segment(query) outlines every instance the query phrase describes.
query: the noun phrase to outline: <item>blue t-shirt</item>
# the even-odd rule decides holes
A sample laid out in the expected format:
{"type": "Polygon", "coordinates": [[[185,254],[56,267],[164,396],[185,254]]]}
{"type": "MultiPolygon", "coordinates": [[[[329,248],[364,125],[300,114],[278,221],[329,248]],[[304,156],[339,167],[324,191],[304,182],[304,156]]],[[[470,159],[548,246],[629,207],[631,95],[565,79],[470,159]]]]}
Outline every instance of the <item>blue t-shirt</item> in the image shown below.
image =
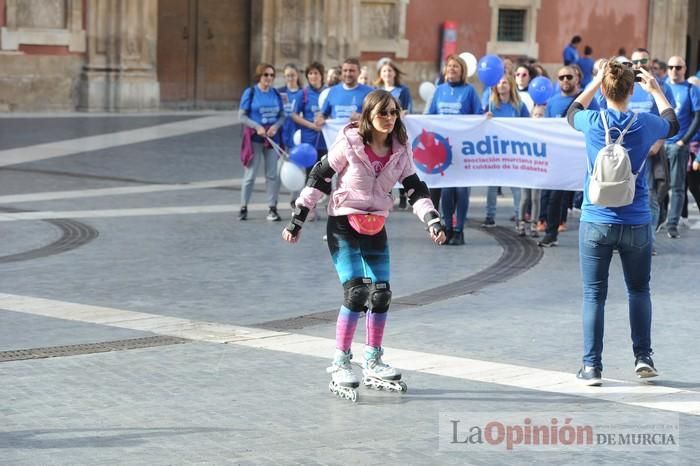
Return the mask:
{"type": "Polygon", "coordinates": [[[502,103],[498,106],[491,104],[488,105],[488,111],[492,112],[494,117],[529,117],[530,115],[526,105],[521,101],[518,110],[510,103],[502,103]]]}
{"type": "MultiPolygon", "coordinates": [[[[401,106],[401,109],[407,111],[408,113],[412,113],[412,99],[409,88],[404,85],[400,85],[394,87],[390,92],[399,102],[401,106]]],[[[376,89],[384,89],[381,85],[376,89]]]]}
{"type": "Polygon", "coordinates": [[[343,84],[339,84],[330,88],[326,99],[321,110],[324,116],[334,119],[342,119],[349,120],[352,114],[361,112],[364,99],[374,88],[361,84],[352,89],[346,89],[343,84]]]}
{"type": "Polygon", "coordinates": [[[577,62],[578,66],[581,68],[583,75],[581,86],[585,88],[593,79],[593,72],[592,74],[594,63],[593,59],[586,57],[581,57],[577,62]]]}
{"type": "Polygon", "coordinates": [[[693,120],[695,112],[700,111],[700,90],[696,87],[686,81],[682,83],[676,84],[667,83],[672,91],[675,101],[674,110],[678,120],[680,129],[677,134],[667,140],[668,143],[674,143],[680,140],[688,130],[693,120]]]}
{"type": "MultiPolygon", "coordinates": [[[[570,107],[576,96],[568,96],[559,94],[548,99],[545,110],[545,117],[552,118],[565,117],[569,107],[570,107]]],[[[594,97],[589,105],[588,109],[593,110],[598,110],[599,106],[594,97]]]]}
{"type": "MultiPolygon", "coordinates": [[[[636,113],[651,113],[658,116],[660,113],[652,95],[646,92],[639,83],[635,83],[633,92],[628,104],[628,109],[636,113]]],[[[664,83],[659,83],[662,91],[672,107],[675,106],[675,102],[673,94],[669,86],[664,83]]],[[[599,90],[596,92],[596,99],[601,109],[607,109],[607,101],[599,90]]]]}
{"type": "Polygon", "coordinates": [[[564,48],[563,53],[563,57],[564,65],[576,64],[578,61],[578,54],[577,49],[573,45],[569,44],[564,48]]]}
{"type": "MultiPolygon", "coordinates": [[[[594,164],[597,154],[605,145],[605,133],[599,111],[585,110],[576,113],[574,120],[575,129],[584,133],[586,144],[588,170],[585,174],[581,221],[596,223],[641,225],[651,222],[646,172],[649,167],[645,162],[650,147],[659,139],[663,139],[667,136],[670,124],[665,120],[650,113],[637,114],[636,119],[621,142],[628,152],[633,173],[638,173],[636,180],[634,201],[630,205],[612,208],[592,204],[588,197],[588,187],[590,172],[594,164]]],[[[635,114],[631,111],[622,113],[613,109],[605,110],[606,120],[611,131],[611,136],[615,139],[619,132],[611,128],[617,128],[621,131],[635,114]]]]}
{"type": "Polygon", "coordinates": [[[465,115],[472,114],[482,114],[483,110],[477,93],[471,85],[467,84],[451,85],[448,83],[443,83],[437,87],[434,94],[426,114],[431,114],[450,115],[461,114],[465,115]]]}
{"type": "MultiPolygon", "coordinates": [[[[268,127],[276,123],[280,116],[283,106],[281,98],[279,94],[274,88],[270,88],[266,91],[261,90],[259,86],[255,85],[254,93],[252,87],[245,90],[242,95],[240,106],[246,113],[247,117],[259,124],[268,127]],[[251,92],[253,95],[251,103],[251,92]]],[[[256,134],[252,139],[256,142],[263,142],[262,138],[256,134]]]]}
{"type": "Polygon", "coordinates": [[[302,98],[303,90],[300,88],[295,91],[291,91],[285,86],[278,89],[283,102],[286,119],[282,128],[282,138],[284,143],[287,148],[290,148],[294,146],[293,137],[294,133],[298,128],[297,124],[292,119],[290,116],[293,113],[296,106],[296,102],[302,98]]]}
{"type": "MultiPolygon", "coordinates": [[[[304,119],[310,122],[314,121],[316,113],[320,111],[318,102],[321,91],[325,88],[321,88],[317,90],[308,85],[302,92],[302,96],[296,101],[296,106],[293,112],[301,114],[304,119]]],[[[326,151],[326,144],[322,132],[318,132],[301,126],[301,142],[310,144],[318,150],[326,151]]]]}

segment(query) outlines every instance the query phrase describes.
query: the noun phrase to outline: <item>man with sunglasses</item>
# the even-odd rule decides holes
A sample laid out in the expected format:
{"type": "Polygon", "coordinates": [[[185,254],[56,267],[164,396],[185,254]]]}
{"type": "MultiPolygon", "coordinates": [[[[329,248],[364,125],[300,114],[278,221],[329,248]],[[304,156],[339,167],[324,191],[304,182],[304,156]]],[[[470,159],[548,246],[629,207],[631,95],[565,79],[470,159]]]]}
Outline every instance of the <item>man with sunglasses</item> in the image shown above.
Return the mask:
{"type": "Polygon", "coordinates": [[[700,90],[685,80],[686,63],[681,56],[673,56],[668,59],[668,66],[669,76],[668,83],[672,91],[675,101],[674,109],[680,126],[678,133],[674,136],[666,140],[665,148],[669,163],[671,196],[667,222],[667,233],[669,237],[674,239],[679,237],[678,226],[684,202],[686,190],[686,175],[689,153],[689,143],[700,127],[700,90]]]}
{"type": "MultiPolygon", "coordinates": [[[[660,214],[659,195],[667,186],[668,178],[666,165],[667,161],[664,149],[664,140],[659,140],[649,150],[647,161],[649,165],[647,172],[647,180],[649,188],[649,199],[652,216],[652,254],[657,254],[654,245],[656,238],[656,228],[660,214]]],[[[633,93],[629,101],[628,108],[636,113],[651,113],[659,117],[659,112],[653,97],[643,89],[639,82],[635,82],[633,93]]],[[[648,50],[644,48],[636,48],[631,56],[631,62],[634,70],[643,69],[651,73],[650,64],[650,55],[648,50]]],[[[670,86],[657,79],[660,89],[672,107],[676,105],[670,86]]],[[[661,197],[665,196],[664,192],[661,197]]]]}
{"type": "MultiPolygon", "coordinates": [[[[547,101],[545,112],[545,117],[552,118],[561,118],[565,117],[569,108],[581,92],[579,78],[575,70],[569,66],[565,66],[560,68],[557,74],[557,78],[560,90],[560,94],[552,97],[547,101]]],[[[538,244],[541,247],[552,247],[558,245],[558,233],[562,218],[562,203],[566,191],[550,190],[546,207],[547,215],[547,224],[544,237],[538,244]]],[[[595,100],[593,100],[588,108],[594,110],[598,110],[599,108],[595,100]]]]}

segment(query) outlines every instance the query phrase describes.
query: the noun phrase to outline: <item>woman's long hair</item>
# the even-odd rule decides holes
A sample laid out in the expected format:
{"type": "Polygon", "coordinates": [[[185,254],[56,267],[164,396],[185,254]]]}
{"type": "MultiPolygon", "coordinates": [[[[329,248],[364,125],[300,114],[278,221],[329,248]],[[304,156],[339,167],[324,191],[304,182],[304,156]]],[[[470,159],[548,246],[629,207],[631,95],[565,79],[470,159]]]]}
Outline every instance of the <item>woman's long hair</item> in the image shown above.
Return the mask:
{"type": "Polygon", "coordinates": [[[391,61],[386,61],[382,63],[382,64],[377,73],[377,78],[374,83],[375,87],[384,86],[384,83],[381,77],[381,71],[385,66],[389,66],[393,69],[395,73],[394,84],[395,87],[399,87],[401,84],[400,77],[404,73],[398,68],[396,64],[391,61]]]}
{"type": "MultiPolygon", "coordinates": [[[[505,74],[502,79],[506,79],[510,86],[508,102],[517,110],[519,109],[521,102],[520,96],[518,90],[517,85],[513,76],[509,74],[505,74]]],[[[501,102],[500,98],[498,93],[497,86],[492,86],[489,101],[490,105],[494,108],[500,108],[501,102]]]]}
{"type": "Polygon", "coordinates": [[[602,71],[604,73],[602,82],[603,92],[604,96],[614,102],[623,102],[633,92],[634,86],[634,73],[631,69],[612,59],[610,59],[607,63],[602,71]]]}
{"type": "Polygon", "coordinates": [[[392,132],[388,135],[387,144],[391,148],[394,138],[400,145],[406,145],[408,141],[408,137],[406,129],[401,119],[401,106],[397,99],[392,96],[390,92],[383,90],[374,90],[365,97],[363,104],[363,108],[359,122],[359,133],[365,144],[371,143],[373,130],[372,119],[373,115],[383,110],[389,110],[390,105],[393,101],[396,111],[398,112],[392,132]]]}

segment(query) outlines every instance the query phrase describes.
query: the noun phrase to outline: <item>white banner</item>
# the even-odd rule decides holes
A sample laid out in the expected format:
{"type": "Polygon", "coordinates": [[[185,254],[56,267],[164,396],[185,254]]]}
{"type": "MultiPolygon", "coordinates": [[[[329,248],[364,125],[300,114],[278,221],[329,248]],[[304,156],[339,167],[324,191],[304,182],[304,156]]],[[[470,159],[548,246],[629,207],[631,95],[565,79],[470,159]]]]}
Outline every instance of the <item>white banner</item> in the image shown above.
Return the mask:
{"type": "MultiPolygon", "coordinates": [[[[497,186],[582,191],[586,167],[585,143],[583,134],[572,129],[564,118],[497,118],[487,119],[483,116],[408,115],[405,119],[417,174],[431,187],[476,186],[497,186]]],[[[331,144],[345,123],[328,120],[323,129],[325,140],[331,144]]]]}

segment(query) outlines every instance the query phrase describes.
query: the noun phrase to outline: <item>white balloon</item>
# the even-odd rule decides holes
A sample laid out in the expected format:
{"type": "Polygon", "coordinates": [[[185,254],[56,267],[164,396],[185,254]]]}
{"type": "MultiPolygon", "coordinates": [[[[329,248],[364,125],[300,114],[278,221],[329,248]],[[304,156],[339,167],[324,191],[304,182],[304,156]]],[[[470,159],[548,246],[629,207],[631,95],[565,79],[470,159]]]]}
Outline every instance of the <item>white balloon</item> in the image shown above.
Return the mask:
{"type": "Polygon", "coordinates": [[[381,57],[377,62],[376,67],[378,71],[379,71],[384,64],[391,61],[391,58],[387,57],[381,57]]]}
{"type": "Polygon", "coordinates": [[[460,59],[461,58],[466,62],[467,66],[467,75],[470,77],[476,74],[478,61],[474,55],[468,52],[464,52],[459,55],[460,59]]]}
{"type": "Polygon", "coordinates": [[[291,162],[285,161],[282,165],[280,172],[280,179],[283,185],[290,191],[299,191],[304,187],[306,180],[306,174],[305,170],[291,162]]]}
{"type": "Polygon", "coordinates": [[[422,99],[426,102],[430,102],[434,93],[436,89],[436,85],[428,81],[425,81],[419,85],[419,94],[422,99]]]}
{"type": "Polygon", "coordinates": [[[301,131],[302,130],[298,129],[293,133],[293,141],[294,145],[298,145],[301,144],[301,131]]]}

